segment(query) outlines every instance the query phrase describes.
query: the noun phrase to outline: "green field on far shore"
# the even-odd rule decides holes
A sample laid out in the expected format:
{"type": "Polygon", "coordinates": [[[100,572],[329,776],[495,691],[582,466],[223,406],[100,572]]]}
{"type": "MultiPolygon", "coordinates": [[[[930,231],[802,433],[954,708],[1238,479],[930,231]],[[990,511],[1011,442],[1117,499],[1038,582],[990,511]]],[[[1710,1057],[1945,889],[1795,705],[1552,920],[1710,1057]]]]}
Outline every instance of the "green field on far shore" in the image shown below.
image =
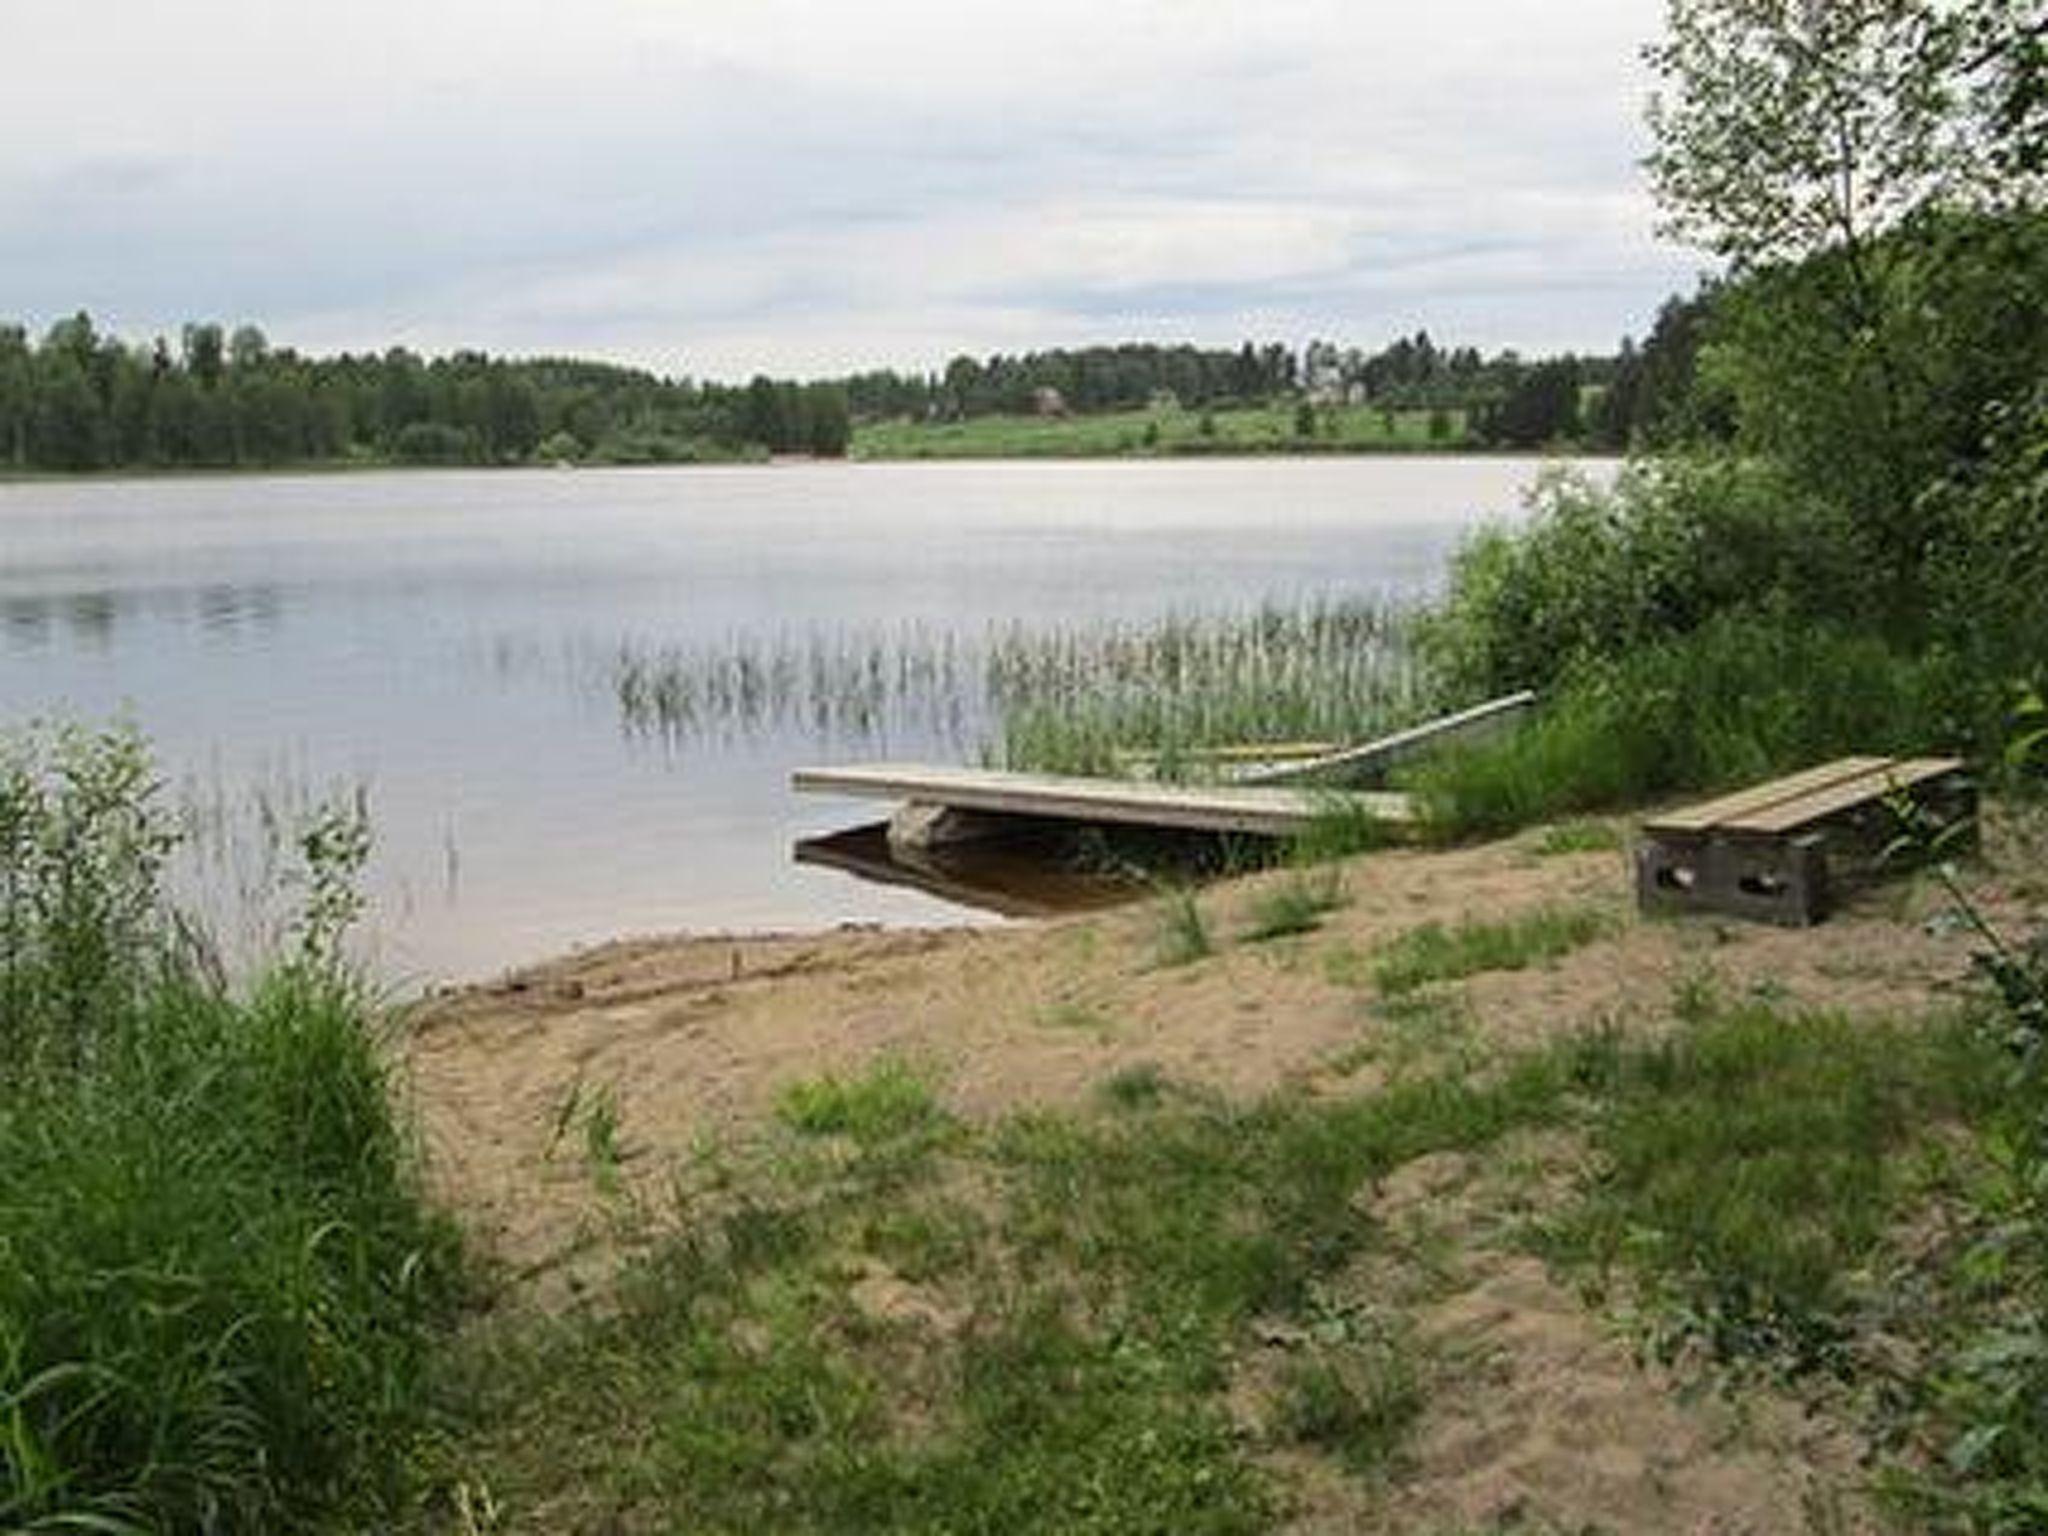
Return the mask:
{"type": "Polygon", "coordinates": [[[1339,406],[1314,409],[1312,432],[1300,430],[1310,422],[1295,406],[1283,403],[1202,411],[1176,408],[1154,408],[1080,416],[993,415],[949,422],[885,421],[855,426],[849,455],[861,459],[1068,457],[1273,453],[1446,451],[1474,446],[1462,411],[1388,411],[1366,406],[1339,406]]]}

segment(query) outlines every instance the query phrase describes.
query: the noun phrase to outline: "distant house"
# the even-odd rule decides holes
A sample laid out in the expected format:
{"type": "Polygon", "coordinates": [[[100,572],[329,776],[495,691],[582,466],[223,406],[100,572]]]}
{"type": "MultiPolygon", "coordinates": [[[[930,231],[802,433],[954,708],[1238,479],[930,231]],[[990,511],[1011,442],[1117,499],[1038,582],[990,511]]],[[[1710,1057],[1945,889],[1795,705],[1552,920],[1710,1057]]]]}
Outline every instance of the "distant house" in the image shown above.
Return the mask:
{"type": "Polygon", "coordinates": [[[1050,386],[1041,386],[1033,390],[1032,400],[1034,413],[1040,417],[1064,417],[1069,414],[1068,407],[1060,390],[1050,386]]]}

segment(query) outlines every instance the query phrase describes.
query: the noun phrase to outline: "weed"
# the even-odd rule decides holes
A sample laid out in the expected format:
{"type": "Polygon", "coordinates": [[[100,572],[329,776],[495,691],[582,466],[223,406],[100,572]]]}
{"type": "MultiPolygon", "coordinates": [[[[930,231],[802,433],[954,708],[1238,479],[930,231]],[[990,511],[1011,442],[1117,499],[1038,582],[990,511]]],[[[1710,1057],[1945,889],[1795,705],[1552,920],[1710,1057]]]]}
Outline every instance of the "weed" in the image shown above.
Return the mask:
{"type": "Polygon", "coordinates": [[[1154,1063],[1141,1063],[1120,1069],[1103,1081],[1099,1090],[1105,1101],[1124,1111],[1148,1108],[1160,1102],[1166,1092],[1167,1081],[1162,1070],[1154,1063]]]}
{"type": "Polygon", "coordinates": [[[1329,947],[1322,956],[1322,969],[1324,977],[1334,985],[1350,988],[1362,988],[1370,983],[1372,974],[1372,958],[1369,952],[1350,942],[1340,942],[1329,947]]]}
{"type": "Polygon", "coordinates": [[[829,1074],[788,1084],[777,1097],[776,1114],[790,1128],[810,1136],[844,1136],[861,1145],[871,1146],[933,1128],[943,1117],[927,1082],[900,1059],[885,1058],[858,1077],[842,1078],[829,1074]]]}
{"type": "Polygon", "coordinates": [[[619,1138],[619,1118],[615,1091],[607,1084],[584,1103],[582,1113],[585,1162],[599,1190],[609,1198],[620,1193],[622,1156],[619,1138]]]}
{"type": "Polygon", "coordinates": [[[1178,887],[1164,890],[1157,901],[1156,963],[1164,967],[1182,966],[1210,955],[1215,951],[1196,894],[1192,888],[1178,887]]]}
{"type": "Polygon", "coordinates": [[[1589,852],[1617,851],[1623,847],[1624,841],[1622,834],[1612,823],[1598,820],[1582,819],[1557,823],[1546,827],[1530,846],[1530,850],[1536,857],[1552,857],[1589,852]]]}
{"type": "Polygon", "coordinates": [[[1516,970],[1554,960],[1607,934],[1615,924],[1612,916],[1600,908],[1544,906],[1510,919],[1496,922],[1467,919],[1452,928],[1433,922],[1408,931],[1381,949],[1373,976],[1383,994],[1398,995],[1436,981],[1457,979],[1487,971],[1516,970]]]}
{"type": "Polygon", "coordinates": [[[1333,867],[1312,871],[1297,871],[1253,899],[1245,939],[1255,942],[1310,932],[1321,926],[1324,915],[1342,905],[1345,898],[1340,874],[1333,867]]]}
{"type": "Polygon", "coordinates": [[[1319,797],[1312,819],[1289,839],[1286,851],[1287,861],[1299,867],[1330,862],[1387,847],[1397,841],[1396,830],[1372,811],[1368,803],[1353,796],[1333,794],[1319,797]]]}
{"type": "Polygon", "coordinates": [[[1671,1007],[1674,1015],[1679,1021],[1691,1025],[1698,1025],[1709,1021],[1723,1010],[1723,981],[1718,970],[1708,963],[1694,963],[1684,969],[1674,984],[1671,1007]]]}
{"type": "Polygon", "coordinates": [[[1334,1344],[1316,1340],[1302,1357],[1290,1361],[1282,1373],[1276,1427],[1288,1438],[1334,1455],[1355,1474],[1383,1477],[1393,1470],[1424,1404],[1419,1374],[1406,1349],[1392,1341],[1334,1344]]]}
{"type": "MultiPolygon", "coordinates": [[[[1110,626],[1062,632],[1009,631],[990,642],[986,693],[1002,734],[988,757],[1006,767],[1112,775],[1127,771],[1131,752],[1145,754],[1155,777],[1202,778],[1218,771],[1209,749],[1260,742],[1359,739],[1416,717],[1428,702],[1425,680],[1413,661],[1405,612],[1368,603],[1313,603],[1294,608],[1268,607],[1240,615],[1173,617],[1142,627],[1110,626]]],[[[1332,835],[1364,836],[1355,818],[1342,828],[1333,812],[1332,835]]]]}
{"type": "Polygon", "coordinates": [[[1563,676],[1537,716],[1514,733],[1484,746],[1441,753],[1398,777],[1418,800],[1425,829],[1443,838],[1504,833],[1547,819],[1640,804],[1657,796],[1759,779],[1847,751],[1915,753],[1953,736],[1950,705],[1958,684],[1941,656],[1900,657],[1879,640],[1830,627],[1733,614],[1718,617],[1691,633],[1581,664],[1563,676]]]}
{"type": "Polygon", "coordinates": [[[1444,1070],[1452,1056],[1464,1051],[1471,1040],[1476,1019],[1469,1002],[1459,991],[1419,991],[1380,998],[1373,1006],[1378,1053],[1393,1074],[1404,1075],[1419,1070],[1444,1070]]]}

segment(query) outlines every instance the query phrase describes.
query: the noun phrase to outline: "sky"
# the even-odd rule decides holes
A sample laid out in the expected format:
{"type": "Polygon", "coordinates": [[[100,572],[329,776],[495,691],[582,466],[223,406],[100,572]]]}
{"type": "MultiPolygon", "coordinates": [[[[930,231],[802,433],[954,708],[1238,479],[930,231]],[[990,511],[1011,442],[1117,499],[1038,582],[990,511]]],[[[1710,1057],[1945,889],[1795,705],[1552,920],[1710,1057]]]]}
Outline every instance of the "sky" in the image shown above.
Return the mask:
{"type": "Polygon", "coordinates": [[[1610,349],[1704,267],[1702,257],[1659,241],[1640,169],[1647,76],[1638,51],[1660,28],[1662,0],[594,0],[0,0],[0,317],[41,326],[83,307],[104,327],[138,340],[198,318],[259,323],[275,342],[314,351],[408,347],[604,357],[704,379],[942,366],[951,356],[1136,339],[1232,345],[1243,339],[1377,346],[1424,326],[1441,342],[1535,352],[1610,349]]]}

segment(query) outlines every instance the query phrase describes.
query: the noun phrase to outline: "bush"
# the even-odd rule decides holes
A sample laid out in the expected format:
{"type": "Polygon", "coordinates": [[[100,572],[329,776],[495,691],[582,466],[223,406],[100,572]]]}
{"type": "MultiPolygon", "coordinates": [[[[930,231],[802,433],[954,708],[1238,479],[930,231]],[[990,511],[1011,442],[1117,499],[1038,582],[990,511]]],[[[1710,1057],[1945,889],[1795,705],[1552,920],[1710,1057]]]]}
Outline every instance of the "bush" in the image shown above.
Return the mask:
{"type": "Polygon", "coordinates": [[[474,433],[442,423],[418,422],[404,427],[392,441],[392,455],[397,461],[408,464],[451,465],[473,464],[480,461],[481,455],[474,433]]]}
{"type": "Polygon", "coordinates": [[[257,1532],[365,1514],[395,1499],[422,1418],[433,1336],[453,1301],[457,1266],[452,1230],[424,1210],[361,991],[336,969],[305,957],[285,963],[238,996],[210,977],[163,900],[157,877],[176,837],[156,803],[148,757],[132,734],[68,733],[10,745],[0,783],[0,1042],[0,1406],[0,1528],[257,1532]]]}
{"type": "Polygon", "coordinates": [[[1404,777],[1431,828],[1448,835],[1501,832],[1553,817],[1638,804],[1654,797],[1739,783],[1852,751],[1911,753],[1972,746],[1988,726],[1966,707],[1976,695],[1960,686],[1952,656],[1903,656],[1878,639],[1839,627],[1806,624],[1781,614],[1720,616],[1688,634],[1604,660],[1582,661],[1569,670],[1532,723],[1492,744],[1424,762],[1404,777]]]}
{"type": "Polygon", "coordinates": [[[1449,595],[1421,632],[1426,653],[1458,691],[1489,696],[1524,687],[1547,688],[1578,663],[1621,656],[1637,648],[1690,633],[1718,614],[1763,610],[1855,620],[1868,612],[1872,594],[1853,527],[1766,465],[1717,455],[1633,462],[1610,491],[1569,473],[1548,473],[1531,495],[1531,517],[1519,527],[1493,526],[1470,538],[1454,557],[1449,595]]]}
{"type": "Polygon", "coordinates": [[[1971,675],[1996,683],[2032,675],[2037,684],[2048,661],[2048,385],[2043,385],[2025,403],[1996,412],[1986,461],[1938,487],[1928,498],[1928,518],[1944,534],[1931,555],[1929,581],[1934,632],[1958,651],[1971,675]]]}

